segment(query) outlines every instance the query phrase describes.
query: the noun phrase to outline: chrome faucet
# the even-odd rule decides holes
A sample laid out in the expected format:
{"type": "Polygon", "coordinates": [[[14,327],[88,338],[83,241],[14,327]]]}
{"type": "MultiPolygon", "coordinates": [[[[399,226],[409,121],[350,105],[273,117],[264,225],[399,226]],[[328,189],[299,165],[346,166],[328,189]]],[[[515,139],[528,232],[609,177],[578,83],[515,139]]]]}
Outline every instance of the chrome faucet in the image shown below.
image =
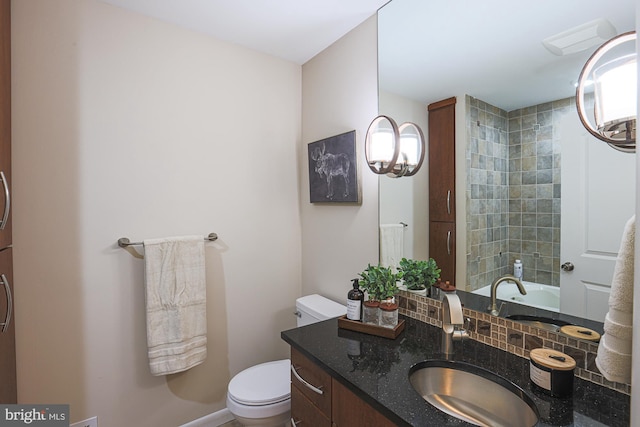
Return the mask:
{"type": "Polygon", "coordinates": [[[461,328],[464,324],[464,319],[462,305],[457,294],[450,292],[442,292],[443,297],[442,302],[442,344],[441,348],[442,352],[447,358],[453,355],[453,341],[463,340],[469,337],[467,331],[461,328]]]}
{"type": "Polygon", "coordinates": [[[491,314],[491,315],[498,316],[499,312],[496,302],[496,293],[498,285],[506,281],[511,281],[515,283],[518,287],[519,291],[522,295],[526,295],[526,290],[520,280],[514,276],[510,275],[506,275],[497,279],[492,283],[491,288],[491,306],[488,308],[491,314]]]}

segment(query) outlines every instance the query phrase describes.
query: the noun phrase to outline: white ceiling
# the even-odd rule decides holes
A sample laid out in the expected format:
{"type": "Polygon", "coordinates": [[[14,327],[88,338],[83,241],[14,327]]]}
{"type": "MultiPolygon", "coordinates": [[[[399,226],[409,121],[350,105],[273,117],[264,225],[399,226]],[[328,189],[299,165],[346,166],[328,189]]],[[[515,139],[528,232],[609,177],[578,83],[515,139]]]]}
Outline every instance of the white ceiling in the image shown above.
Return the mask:
{"type": "Polygon", "coordinates": [[[138,12],[155,18],[210,35],[216,38],[246,47],[300,64],[307,61],[377,12],[388,0],[101,0],[107,3],[138,12]]]}
{"type": "Polygon", "coordinates": [[[570,96],[575,92],[570,83],[576,80],[591,51],[560,57],[553,55],[542,46],[542,39],[598,18],[608,19],[620,33],[635,29],[636,0],[535,0],[526,2],[510,0],[355,0],[101,0],[134,11],[300,64],[307,61],[374,14],[379,8],[379,66],[381,87],[385,90],[427,103],[463,93],[468,94],[508,110],[570,96]]]}
{"type": "Polygon", "coordinates": [[[601,18],[609,20],[619,33],[635,30],[636,0],[536,0],[527,2],[510,0],[393,0],[379,11],[379,36],[380,85],[384,90],[427,103],[465,93],[509,111],[575,95],[575,89],[572,83],[576,81],[584,64],[597,46],[588,51],[560,57],[549,52],[542,44],[542,40],[582,24],[601,18]]]}

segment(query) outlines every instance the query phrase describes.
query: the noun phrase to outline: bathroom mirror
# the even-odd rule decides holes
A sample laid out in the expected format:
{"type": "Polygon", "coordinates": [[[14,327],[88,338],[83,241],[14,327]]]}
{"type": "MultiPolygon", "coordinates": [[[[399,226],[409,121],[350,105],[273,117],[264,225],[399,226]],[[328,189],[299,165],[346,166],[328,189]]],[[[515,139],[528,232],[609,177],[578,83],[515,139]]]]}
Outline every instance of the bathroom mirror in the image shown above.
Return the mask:
{"type": "MultiPolygon", "coordinates": [[[[393,0],[378,12],[380,114],[387,114],[399,120],[416,122],[428,133],[426,105],[453,96],[458,98],[456,117],[456,156],[463,155],[462,167],[456,166],[457,181],[465,183],[472,173],[472,162],[497,161],[485,151],[472,156],[460,141],[478,120],[493,121],[491,131],[498,140],[505,137],[507,125],[517,123],[523,127],[533,112],[535,132],[546,131],[544,120],[571,122],[577,115],[572,104],[575,90],[574,84],[587,58],[604,40],[583,51],[557,55],[544,47],[544,40],[600,18],[609,21],[618,33],[635,29],[635,0],[617,0],[606,4],[595,0],[539,1],[524,8],[507,0],[493,0],[465,3],[464,7],[457,7],[446,0],[393,0]],[[510,121],[508,113],[521,111],[517,121],[510,121]],[[553,115],[548,111],[563,108],[566,114],[553,115]]],[[[602,232],[601,228],[566,230],[559,207],[568,187],[564,181],[551,182],[526,195],[527,203],[549,209],[542,218],[522,214],[521,221],[546,221],[550,233],[556,233],[542,249],[523,247],[524,238],[516,249],[493,244],[489,251],[482,248],[483,260],[469,246],[472,208],[466,188],[457,188],[456,209],[464,208],[457,221],[458,264],[465,263],[464,275],[456,280],[458,284],[470,282],[467,291],[490,284],[494,277],[511,271],[511,253],[520,253],[525,265],[525,279],[535,269],[557,289],[562,275],[560,266],[568,260],[562,257],[561,244],[586,237],[615,253],[621,238],[621,226],[614,233],[602,232]],[[477,275],[481,262],[485,276],[477,275]],[[575,233],[564,238],[560,241],[560,233],[575,233]]],[[[410,179],[395,181],[380,177],[380,224],[405,222],[405,256],[424,260],[428,253],[428,194],[427,171],[425,167],[410,179]]],[[[540,163],[551,162],[547,167],[551,178],[570,172],[583,177],[582,181],[594,184],[600,182],[601,176],[589,176],[586,171],[599,169],[590,167],[574,170],[561,167],[561,159],[571,157],[552,143],[545,148],[549,153],[533,160],[540,163]]],[[[617,187],[609,187],[610,200],[603,200],[602,210],[589,212],[601,224],[607,223],[607,214],[615,213],[617,223],[623,222],[635,200],[620,199],[617,187]]],[[[605,301],[605,308],[578,307],[586,314],[579,316],[603,322],[608,296],[595,288],[590,296],[594,300],[605,301]]],[[[491,219],[492,227],[483,224],[487,233],[509,232],[509,213],[506,209],[491,219]]],[[[613,167],[599,170],[618,172],[619,162],[633,162],[633,155],[614,153],[613,167]]],[[[588,156],[596,165],[600,155],[609,155],[604,148],[575,156],[588,156]]],[[[522,222],[519,233],[530,233],[535,229],[522,222]]],[[[518,161],[510,161],[508,148],[506,156],[499,160],[509,166],[518,161]]],[[[523,190],[524,185],[518,189],[501,189],[506,192],[523,190]]],[[[569,131],[556,128],[565,136],[569,131]]],[[[576,295],[576,302],[584,296],[576,295]]]]}

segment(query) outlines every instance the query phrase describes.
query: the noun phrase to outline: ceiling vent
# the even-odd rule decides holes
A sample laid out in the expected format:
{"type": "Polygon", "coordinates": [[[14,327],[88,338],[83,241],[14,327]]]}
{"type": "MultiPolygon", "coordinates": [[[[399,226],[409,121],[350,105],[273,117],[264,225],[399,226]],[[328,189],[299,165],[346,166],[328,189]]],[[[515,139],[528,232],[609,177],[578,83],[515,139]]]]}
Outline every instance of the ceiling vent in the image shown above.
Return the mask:
{"type": "Polygon", "coordinates": [[[602,44],[613,37],[617,34],[616,30],[610,22],[604,19],[597,19],[565,31],[545,39],[542,43],[551,53],[560,56],[577,53],[602,44]]]}

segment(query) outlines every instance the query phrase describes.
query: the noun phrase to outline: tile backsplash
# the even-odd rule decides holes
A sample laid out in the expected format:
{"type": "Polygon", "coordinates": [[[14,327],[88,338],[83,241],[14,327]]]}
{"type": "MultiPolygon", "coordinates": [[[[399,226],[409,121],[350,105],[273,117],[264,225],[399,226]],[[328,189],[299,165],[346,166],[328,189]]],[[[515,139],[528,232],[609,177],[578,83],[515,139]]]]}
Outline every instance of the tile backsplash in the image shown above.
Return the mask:
{"type": "MultiPolygon", "coordinates": [[[[598,344],[575,339],[562,334],[545,330],[481,312],[464,308],[464,316],[468,320],[466,328],[469,333],[470,338],[528,359],[530,351],[536,348],[549,348],[563,352],[575,359],[577,366],[574,374],[581,378],[628,395],[632,394],[630,384],[612,382],[605,379],[595,365],[598,344]]],[[[405,291],[400,291],[399,298],[399,313],[437,327],[441,327],[441,301],[421,296],[405,291]]]]}

